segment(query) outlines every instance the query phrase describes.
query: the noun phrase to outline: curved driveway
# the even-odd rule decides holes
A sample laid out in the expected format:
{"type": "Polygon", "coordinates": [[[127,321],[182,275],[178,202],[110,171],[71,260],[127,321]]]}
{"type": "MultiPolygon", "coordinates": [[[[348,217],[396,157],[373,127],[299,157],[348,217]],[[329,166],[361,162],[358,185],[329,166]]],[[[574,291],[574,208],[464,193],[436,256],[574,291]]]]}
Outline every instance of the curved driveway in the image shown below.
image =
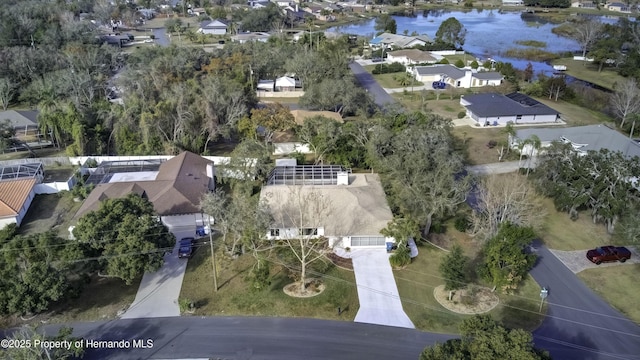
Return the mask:
{"type": "MultiPolygon", "coordinates": [[[[612,307],[592,291],[543,245],[534,244],[539,259],[531,274],[540,285],[549,288],[547,317],[541,326],[534,333],[536,346],[548,350],[555,359],[607,360],[616,359],[640,359],[640,327],[612,307]]],[[[638,286],[636,283],[628,286],[638,286]]]]}

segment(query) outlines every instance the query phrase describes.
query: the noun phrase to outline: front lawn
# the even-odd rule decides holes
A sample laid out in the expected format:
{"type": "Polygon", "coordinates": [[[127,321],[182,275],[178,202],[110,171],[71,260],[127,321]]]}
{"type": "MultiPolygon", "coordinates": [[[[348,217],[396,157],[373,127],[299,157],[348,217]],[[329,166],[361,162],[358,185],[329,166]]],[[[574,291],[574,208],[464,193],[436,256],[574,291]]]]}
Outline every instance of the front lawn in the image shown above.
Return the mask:
{"type": "Polygon", "coordinates": [[[543,228],[540,232],[540,235],[546,245],[552,249],[569,251],[572,250],[581,250],[593,248],[600,245],[605,245],[611,242],[611,236],[607,234],[604,224],[594,224],[589,214],[585,212],[581,212],[577,220],[572,221],[567,212],[560,212],[556,210],[552,199],[547,198],[543,201],[547,215],[543,228]]]}
{"type": "Polygon", "coordinates": [[[309,298],[291,298],[283,292],[283,287],[292,281],[278,264],[272,264],[271,273],[271,284],[265,290],[252,290],[249,283],[245,279],[254,263],[252,255],[244,255],[234,260],[222,255],[220,251],[216,251],[216,259],[218,263],[218,292],[214,292],[210,252],[208,245],[198,249],[188,264],[183,283],[180,298],[192,301],[196,307],[194,315],[223,315],[227,316],[236,315],[287,317],[303,317],[353,321],[358,310],[359,305],[354,273],[334,267],[321,277],[327,288],[319,295],[309,298]],[[340,316],[337,311],[338,307],[344,310],[340,316]]]}
{"type": "MultiPolygon", "coordinates": [[[[448,311],[436,301],[433,294],[434,288],[445,283],[444,282],[439,271],[439,264],[446,255],[445,252],[429,245],[419,247],[420,254],[408,267],[402,270],[395,270],[394,275],[405,312],[413,322],[416,327],[421,330],[445,333],[458,333],[458,327],[461,321],[471,316],[458,314],[448,311]]],[[[493,310],[489,312],[495,319],[501,321],[505,326],[523,328],[530,331],[539,326],[543,318],[543,314],[538,314],[540,288],[532,277],[528,276],[515,295],[498,294],[500,298],[500,304],[493,310]]],[[[468,242],[462,244],[469,256],[473,256],[474,249],[478,245],[468,242]]],[[[456,237],[456,230],[448,230],[452,232],[445,234],[445,237],[456,237]]],[[[461,243],[458,238],[454,242],[461,243]]]]}
{"type": "Polygon", "coordinates": [[[563,58],[551,61],[553,65],[563,65],[567,66],[567,70],[565,72],[569,75],[581,80],[583,80],[600,86],[609,89],[613,89],[615,83],[625,79],[616,72],[606,68],[605,66],[601,72],[598,71],[598,65],[591,62],[586,62],[578,60],[574,60],[571,58],[563,58]]]}
{"type": "Polygon", "coordinates": [[[612,306],[627,316],[636,323],[640,325],[640,307],[638,307],[638,301],[640,298],[640,287],[633,285],[637,283],[637,276],[640,272],[640,264],[619,266],[601,267],[584,270],[576,275],[588,286],[606,300],[612,306]]]}
{"type": "MultiPolygon", "coordinates": [[[[452,128],[452,133],[460,147],[466,152],[466,157],[468,165],[476,165],[494,163],[498,162],[499,158],[499,152],[501,145],[490,148],[486,145],[491,141],[495,141],[499,143],[503,140],[506,144],[507,136],[504,132],[504,128],[460,126],[452,128]]],[[[510,154],[515,155],[514,151],[510,149],[510,154]]],[[[502,159],[509,160],[512,158],[502,159]]]]}

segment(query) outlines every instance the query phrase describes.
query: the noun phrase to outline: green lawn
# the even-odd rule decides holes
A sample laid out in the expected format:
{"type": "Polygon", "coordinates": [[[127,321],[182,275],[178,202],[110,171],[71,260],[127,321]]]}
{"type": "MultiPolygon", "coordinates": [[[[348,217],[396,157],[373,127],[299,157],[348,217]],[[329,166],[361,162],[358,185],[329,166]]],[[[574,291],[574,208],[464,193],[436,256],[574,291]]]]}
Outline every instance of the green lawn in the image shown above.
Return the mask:
{"type": "Polygon", "coordinates": [[[637,283],[637,276],[640,272],[640,263],[631,265],[606,267],[600,267],[583,271],[578,273],[578,277],[582,280],[593,290],[606,300],[608,303],[638,324],[640,324],[640,307],[637,306],[640,298],[640,287],[633,285],[637,283]]]}
{"type": "Polygon", "coordinates": [[[569,75],[582,80],[590,82],[608,89],[613,89],[615,83],[625,79],[616,72],[605,67],[600,73],[598,70],[598,66],[592,63],[571,59],[573,58],[563,58],[552,61],[552,65],[566,65],[567,67],[566,73],[569,75]]]}
{"type": "Polygon", "coordinates": [[[561,100],[556,102],[547,98],[535,98],[535,99],[561,113],[561,117],[566,122],[568,126],[578,126],[607,123],[614,123],[614,120],[601,112],[587,109],[577,105],[561,100]]]}
{"type": "Polygon", "coordinates": [[[545,199],[544,202],[547,215],[544,227],[540,234],[546,245],[550,248],[560,250],[580,250],[592,248],[610,243],[611,237],[607,233],[603,224],[594,224],[588,213],[581,212],[577,220],[572,222],[567,212],[557,212],[551,199],[545,199]]]}
{"type": "Polygon", "coordinates": [[[44,232],[50,230],[55,230],[60,236],[65,238],[69,236],[68,228],[71,224],[72,218],[80,207],[83,202],[74,202],[73,195],[69,192],[62,192],[57,194],[46,194],[36,195],[21,225],[18,230],[20,234],[32,234],[44,232]]]}
{"type": "Polygon", "coordinates": [[[287,317],[303,317],[353,321],[358,310],[359,305],[353,272],[333,267],[322,277],[326,288],[321,294],[311,298],[291,298],[283,292],[283,287],[292,281],[279,266],[273,266],[271,272],[271,285],[266,289],[259,291],[252,291],[248,282],[244,280],[255,262],[251,255],[244,255],[233,261],[217,251],[219,291],[214,293],[211,261],[209,247],[205,246],[198,250],[187,266],[180,298],[192,301],[197,306],[194,315],[241,315],[287,317]],[[339,316],[337,312],[338,307],[346,310],[339,316]]]}
{"type": "MultiPolygon", "coordinates": [[[[439,265],[445,255],[443,251],[431,246],[420,246],[420,254],[408,267],[402,270],[395,270],[394,274],[404,310],[417,328],[426,331],[445,333],[457,333],[460,322],[470,316],[457,314],[447,310],[436,301],[433,295],[434,287],[444,284],[439,271],[439,265]]],[[[527,277],[516,295],[506,295],[498,294],[500,298],[500,304],[489,313],[506,326],[523,328],[529,330],[533,330],[541,323],[543,316],[538,314],[540,288],[531,277],[527,277]]],[[[477,246],[468,243],[462,245],[467,248],[477,246]]]]}
{"type": "MultiPolygon", "coordinates": [[[[507,141],[507,135],[503,132],[505,128],[460,126],[452,128],[452,132],[455,138],[459,148],[464,150],[468,164],[473,165],[485,164],[498,162],[499,156],[500,144],[493,148],[487,147],[488,142],[493,140],[499,143],[507,141]]],[[[517,160],[517,156],[514,151],[510,151],[503,160],[517,160]]]]}

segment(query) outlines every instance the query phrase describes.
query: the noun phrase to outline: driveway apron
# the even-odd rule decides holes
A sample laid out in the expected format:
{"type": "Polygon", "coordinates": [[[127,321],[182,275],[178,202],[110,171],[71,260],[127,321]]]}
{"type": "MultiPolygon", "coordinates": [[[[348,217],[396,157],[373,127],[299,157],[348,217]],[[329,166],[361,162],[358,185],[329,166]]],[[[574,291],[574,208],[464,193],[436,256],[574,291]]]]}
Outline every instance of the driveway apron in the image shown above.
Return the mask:
{"type": "Polygon", "coordinates": [[[122,317],[123,319],[146,318],[180,316],[180,312],[178,300],[187,264],[187,259],[179,259],[178,254],[179,240],[184,237],[194,236],[193,227],[186,228],[170,228],[177,240],[176,246],[170,254],[164,256],[165,261],[163,266],[157,272],[148,272],[144,274],[134,301],[122,317]]]}
{"type": "Polygon", "coordinates": [[[355,318],[355,322],[383,325],[407,328],[416,328],[403,310],[396,284],[388,258],[389,256],[384,249],[352,249],[350,253],[352,258],[360,306],[355,318]]]}

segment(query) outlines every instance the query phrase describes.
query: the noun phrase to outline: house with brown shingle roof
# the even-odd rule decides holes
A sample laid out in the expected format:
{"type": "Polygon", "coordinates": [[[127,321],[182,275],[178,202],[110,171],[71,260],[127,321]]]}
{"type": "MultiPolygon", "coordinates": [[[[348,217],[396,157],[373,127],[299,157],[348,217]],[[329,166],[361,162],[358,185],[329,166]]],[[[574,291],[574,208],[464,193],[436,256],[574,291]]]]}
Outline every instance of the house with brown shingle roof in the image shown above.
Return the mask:
{"type": "Polygon", "coordinates": [[[37,180],[36,178],[21,179],[0,181],[0,230],[9,224],[14,223],[19,226],[24,218],[35,196],[35,187],[37,180]]]}
{"type": "Polygon", "coordinates": [[[138,194],[153,203],[156,212],[167,226],[196,226],[196,217],[201,219],[200,200],[205,193],[215,189],[213,162],[190,152],[184,152],[161,164],[155,179],[149,181],[147,176],[144,180],[117,182],[99,183],[89,195],[76,214],[74,218],[76,222],[82,215],[99,209],[102,201],[107,199],[120,198],[132,193],[138,194]]]}

